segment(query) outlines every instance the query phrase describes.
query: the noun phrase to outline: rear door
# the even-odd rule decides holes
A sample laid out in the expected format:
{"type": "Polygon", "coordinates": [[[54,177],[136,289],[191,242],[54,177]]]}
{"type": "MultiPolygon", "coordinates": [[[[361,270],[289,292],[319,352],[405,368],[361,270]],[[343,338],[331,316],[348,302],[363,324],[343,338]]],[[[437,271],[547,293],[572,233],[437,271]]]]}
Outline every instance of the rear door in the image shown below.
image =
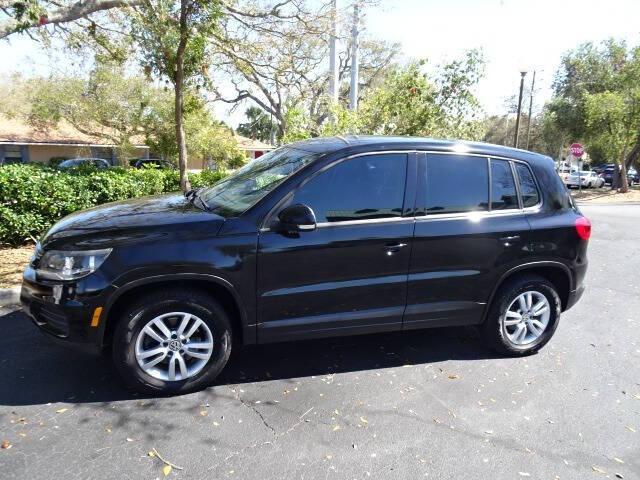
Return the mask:
{"type": "Polygon", "coordinates": [[[417,166],[414,154],[400,153],[363,154],[334,163],[303,183],[274,213],[274,217],[287,205],[302,203],[312,208],[318,221],[316,230],[289,235],[270,229],[261,231],[259,242],[258,263],[258,341],[264,342],[401,329],[407,294],[407,280],[414,221],[412,211],[415,198],[415,182],[417,166]],[[407,181],[410,186],[405,193],[407,181]]]}
{"type": "Polygon", "coordinates": [[[502,159],[491,159],[485,156],[434,153],[422,155],[419,163],[416,225],[409,276],[407,306],[404,321],[404,329],[438,326],[476,324],[480,322],[489,295],[502,273],[528,256],[529,227],[517,191],[512,163],[502,159]]]}

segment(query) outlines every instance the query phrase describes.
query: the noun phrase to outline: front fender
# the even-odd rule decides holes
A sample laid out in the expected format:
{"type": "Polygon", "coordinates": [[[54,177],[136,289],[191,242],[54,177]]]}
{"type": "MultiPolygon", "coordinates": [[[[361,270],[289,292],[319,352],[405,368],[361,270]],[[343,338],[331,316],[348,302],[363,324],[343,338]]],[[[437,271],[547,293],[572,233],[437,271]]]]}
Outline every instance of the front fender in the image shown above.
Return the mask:
{"type": "Polygon", "coordinates": [[[242,330],[243,344],[256,344],[255,310],[249,308],[239,291],[227,280],[214,274],[206,273],[181,272],[165,274],[153,274],[149,271],[143,272],[139,271],[138,275],[132,276],[132,271],[127,274],[128,281],[121,279],[114,283],[115,289],[110,296],[104,307],[103,318],[108,320],[102,322],[100,336],[103,340],[108,327],[110,315],[119,301],[127,292],[140,287],[148,287],[175,282],[205,282],[222,288],[231,296],[240,315],[240,323],[242,330]]]}

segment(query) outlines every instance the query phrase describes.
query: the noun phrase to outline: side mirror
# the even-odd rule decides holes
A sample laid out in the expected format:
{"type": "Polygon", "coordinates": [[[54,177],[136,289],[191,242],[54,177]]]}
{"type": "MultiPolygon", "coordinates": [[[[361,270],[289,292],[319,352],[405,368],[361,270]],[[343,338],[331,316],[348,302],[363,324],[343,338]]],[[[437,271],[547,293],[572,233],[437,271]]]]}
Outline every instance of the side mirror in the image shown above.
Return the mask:
{"type": "Polygon", "coordinates": [[[279,225],[279,229],[287,232],[312,231],[316,229],[316,218],[312,209],[306,205],[302,204],[295,204],[287,207],[278,214],[279,225]]]}

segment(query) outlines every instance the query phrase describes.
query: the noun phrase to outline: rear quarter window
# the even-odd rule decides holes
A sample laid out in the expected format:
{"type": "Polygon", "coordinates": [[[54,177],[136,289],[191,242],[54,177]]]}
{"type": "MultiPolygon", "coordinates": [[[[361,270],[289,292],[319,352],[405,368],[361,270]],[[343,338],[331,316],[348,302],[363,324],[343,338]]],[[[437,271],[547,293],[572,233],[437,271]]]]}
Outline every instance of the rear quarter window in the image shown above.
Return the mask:
{"type": "Polygon", "coordinates": [[[540,195],[532,173],[530,169],[527,165],[520,163],[515,163],[515,166],[518,177],[519,185],[521,193],[523,205],[524,208],[536,206],[540,201],[540,195]]]}

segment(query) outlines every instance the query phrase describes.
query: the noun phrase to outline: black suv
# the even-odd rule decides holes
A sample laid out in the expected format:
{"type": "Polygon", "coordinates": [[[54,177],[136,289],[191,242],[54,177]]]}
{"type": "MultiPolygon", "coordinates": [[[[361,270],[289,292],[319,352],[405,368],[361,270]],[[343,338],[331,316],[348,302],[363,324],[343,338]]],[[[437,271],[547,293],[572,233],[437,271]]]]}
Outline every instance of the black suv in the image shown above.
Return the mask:
{"type": "Polygon", "coordinates": [[[25,310],[43,332],[67,342],[108,350],[125,382],[139,391],[162,393],[186,392],[210,384],[225,366],[233,345],[448,326],[476,325],[489,346],[508,355],[525,355],[539,350],[554,334],[561,312],[571,307],[583,293],[590,223],[578,210],[547,156],[492,145],[400,137],[336,137],[299,142],[268,153],[213,186],[193,191],[117,202],[69,215],[44,234],[24,275],[21,299],[25,310]]]}

